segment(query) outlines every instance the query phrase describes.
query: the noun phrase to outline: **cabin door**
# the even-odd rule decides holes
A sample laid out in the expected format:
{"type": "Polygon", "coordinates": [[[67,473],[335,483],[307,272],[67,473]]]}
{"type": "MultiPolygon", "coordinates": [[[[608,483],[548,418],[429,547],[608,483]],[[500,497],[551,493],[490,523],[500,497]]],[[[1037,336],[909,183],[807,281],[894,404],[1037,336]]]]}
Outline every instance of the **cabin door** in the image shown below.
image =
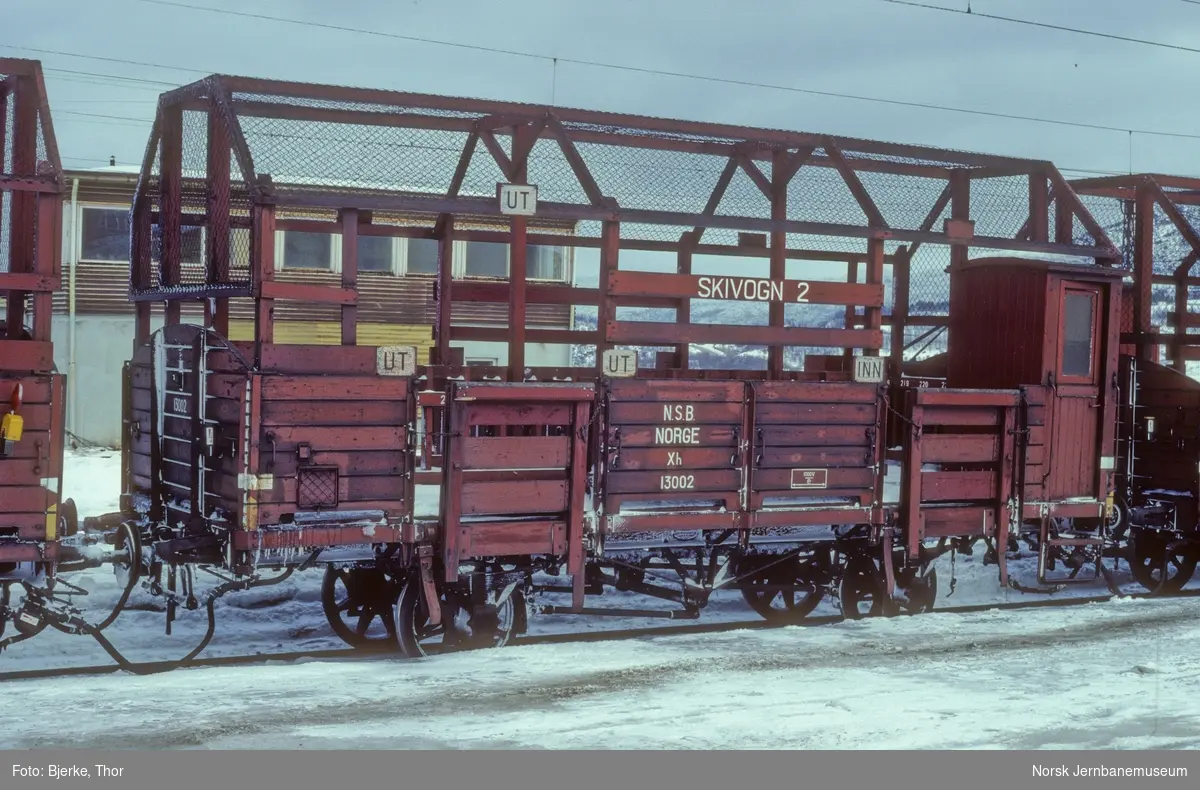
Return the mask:
{"type": "Polygon", "coordinates": [[[1058,332],[1052,383],[1053,434],[1047,495],[1052,500],[1078,497],[1099,498],[1097,470],[1100,456],[1101,424],[1104,412],[1101,385],[1103,365],[1103,336],[1104,286],[1092,283],[1068,282],[1063,282],[1058,304],[1058,332]]]}

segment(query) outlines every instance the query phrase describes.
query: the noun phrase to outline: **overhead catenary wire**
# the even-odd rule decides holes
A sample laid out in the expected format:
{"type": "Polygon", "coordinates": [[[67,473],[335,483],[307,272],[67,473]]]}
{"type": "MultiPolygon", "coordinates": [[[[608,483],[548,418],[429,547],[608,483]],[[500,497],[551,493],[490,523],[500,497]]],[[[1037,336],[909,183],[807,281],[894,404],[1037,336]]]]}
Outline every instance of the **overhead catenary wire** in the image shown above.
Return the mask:
{"type": "MultiPolygon", "coordinates": [[[[954,8],[909,0],[876,0],[884,3],[926,10],[937,11],[981,19],[1006,22],[1007,23],[1112,40],[1192,53],[1200,55],[1200,48],[1191,47],[1146,39],[1038,21],[985,13],[974,10],[954,8]]],[[[138,0],[142,2],[150,2],[153,0],[138,0]]]]}

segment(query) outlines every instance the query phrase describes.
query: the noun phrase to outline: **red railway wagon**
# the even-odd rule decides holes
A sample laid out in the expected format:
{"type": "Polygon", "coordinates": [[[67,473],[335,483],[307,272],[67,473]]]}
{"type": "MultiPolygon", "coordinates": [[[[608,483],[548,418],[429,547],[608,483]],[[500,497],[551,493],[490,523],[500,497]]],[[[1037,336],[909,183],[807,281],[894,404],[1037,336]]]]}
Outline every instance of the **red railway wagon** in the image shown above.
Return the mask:
{"type": "Polygon", "coordinates": [[[1200,359],[1200,336],[1190,330],[1200,325],[1192,296],[1200,280],[1192,274],[1200,255],[1200,179],[1154,174],[1080,180],[1073,185],[1098,211],[1122,220],[1126,253],[1125,267],[1132,276],[1126,318],[1122,328],[1122,356],[1118,383],[1121,395],[1114,529],[1129,542],[1129,563],[1138,582],[1152,591],[1177,592],[1193,577],[1200,554],[1200,386],[1188,373],[1188,363],[1200,359]],[[1174,307],[1156,320],[1152,309],[1156,298],[1174,307]]]}
{"type": "Polygon", "coordinates": [[[4,416],[0,434],[0,634],[10,618],[23,634],[40,629],[45,624],[29,613],[19,616],[13,588],[43,591],[52,583],[58,564],[67,559],[59,540],[74,533],[74,518],[61,500],[64,429],[64,377],[55,370],[51,337],[51,299],[60,282],[61,196],[60,164],[39,62],[0,58],[0,289],[5,295],[5,312],[0,318],[0,412],[4,416]]]}
{"type": "Polygon", "coordinates": [[[326,564],[326,613],[346,641],[362,643],[376,617],[410,654],[465,644],[501,644],[520,629],[532,596],[568,596],[541,612],[695,618],[715,589],[736,588],[764,618],[799,618],[835,590],[850,616],[931,605],[930,563],[943,552],[986,539],[1003,571],[1011,536],[1026,534],[1047,561],[1086,554],[1101,542],[1111,484],[1115,403],[1106,382],[1116,360],[1119,252],[1058,171],[1050,163],[804,133],[398,92],[216,76],[163,95],[133,205],[131,297],[137,304],[138,333],[127,375],[124,520],[143,553],[143,568],[171,608],[196,605],[196,567],[257,583],[266,569],[326,564]],[[417,364],[416,348],[360,346],[357,320],[362,247],[376,238],[435,241],[434,343],[428,363],[417,364]],[[275,267],[279,232],[332,234],[340,239],[340,276],[319,285],[297,283],[275,267]],[[331,306],[341,317],[340,347],[274,343],[275,309],[286,302],[331,306]],[[548,246],[595,265],[595,280],[555,284],[534,279],[530,260],[548,246]],[[506,270],[491,277],[463,278],[458,244],[502,244],[506,270]],[[948,327],[951,346],[941,357],[903,363],[915,334],[948,327]],[[571,330],[530,328],[530,312],[543,305],[571,305],[578,313],[571,330]],[[230,302],[241,299],[254,308],[254,340],[229,341],[230,302]],[[464,342],[502,344],[504,363],[489,368],[463,364],[464,342]],[[674,609],[590,605],[612,590],[669,601],[674,609]],[[931,271],[941,289],[951,268],[947,315],[920,314],[931,271]],[[204,264],[187,265],[180,254],[183,227],[205,229],[204,264]],[[1072,256],[1091,265],[970,258],[977,252],[1072,256]],[[493,305],[501,325],[471,325],[459,310],[464,304],[493,305]],[[568,346],[568,364],[530,365],[536,346],[568,346]],[[165,302],[164,328],[151,333],[151,302],[165,302]],[[1005,321],[973,321],[984,303],[1005,321]],[[188,302],[203,306],[203,319],[182,320],[188,302]],[[1002,327],[1022,337],[1012,353],[1002,327]],[[638,266],[650,254],[667,266],[638,266]]]}

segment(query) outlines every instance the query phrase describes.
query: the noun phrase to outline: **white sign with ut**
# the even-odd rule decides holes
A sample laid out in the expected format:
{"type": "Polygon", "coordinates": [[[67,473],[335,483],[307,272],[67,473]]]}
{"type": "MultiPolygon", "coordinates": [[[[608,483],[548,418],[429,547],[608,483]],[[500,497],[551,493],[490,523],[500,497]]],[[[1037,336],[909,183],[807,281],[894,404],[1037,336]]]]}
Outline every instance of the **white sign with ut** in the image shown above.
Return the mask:
{"type": "Polygon", "coordinates": [[[377,350],[377,374],[383,376],[412,376],[415,372],[417,356],[417,348],[409,346],[379,346],[377,350]]]}
{"type": "Polygon", "coordinates": [[[855,358],[854,373],[854,381],[865,383],[878,383],[884,380],[884,358],[860,356],[855,358]]]}
{"type": "Polygon", "coordinates": [[[637,374],[638,357],[637,352],[631,349],[609,349],[603,352],[602,358],[604,375],[611,377],[631,377],[637,374]]]}
{"type": "Polygon", "coordinates": [[[498,184],[498,196],[501,213],[512,215],[535,215],[537,206],[537,187],[532,185],[498,184]]]}

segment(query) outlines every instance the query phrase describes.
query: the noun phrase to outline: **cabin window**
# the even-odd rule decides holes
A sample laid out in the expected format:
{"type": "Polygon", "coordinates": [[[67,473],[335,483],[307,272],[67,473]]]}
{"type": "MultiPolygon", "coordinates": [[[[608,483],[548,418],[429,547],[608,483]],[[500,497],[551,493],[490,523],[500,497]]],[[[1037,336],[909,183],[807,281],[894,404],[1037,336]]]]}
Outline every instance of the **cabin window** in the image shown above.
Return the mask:
{"type": "Polygon", "coordinates": [[[1095,292],[1067,290],[1064,297],[1063,336],[1061,363],[1061,373],[1063,377],[1093,379],[1094,335],[1097,296],[1095,292]]]}
{"type": "Polygon", "coordinates": [[[436,275],[438,271],[438,251],[439,245],[438,241],[431,239],[415,239],[407,239],[407,274],[436,275]]]}
{"type": "Polygon", "coordinates": [[[390,273],[394,271],[394,241],[391,237],[371,236],[360,235],[357,239],[357,268],[362,271],[381,272],[390,273]]]}
{"type": "Polygon", "coordinates": [[[329,271],[333,265],[332,241],[334,237],[330,234],[294,231],[288,231],[284,233],[283,250],[283,264],[285,268],[322,270],[329,271]]]}
{"type": "Polygon", "coordinates": [[[121,263],[128,264],[130,260],[130,218],[128,209],[91,207],[82,207],[80,213],[80,249],[79,260],[87,262],[121,263]]]}

